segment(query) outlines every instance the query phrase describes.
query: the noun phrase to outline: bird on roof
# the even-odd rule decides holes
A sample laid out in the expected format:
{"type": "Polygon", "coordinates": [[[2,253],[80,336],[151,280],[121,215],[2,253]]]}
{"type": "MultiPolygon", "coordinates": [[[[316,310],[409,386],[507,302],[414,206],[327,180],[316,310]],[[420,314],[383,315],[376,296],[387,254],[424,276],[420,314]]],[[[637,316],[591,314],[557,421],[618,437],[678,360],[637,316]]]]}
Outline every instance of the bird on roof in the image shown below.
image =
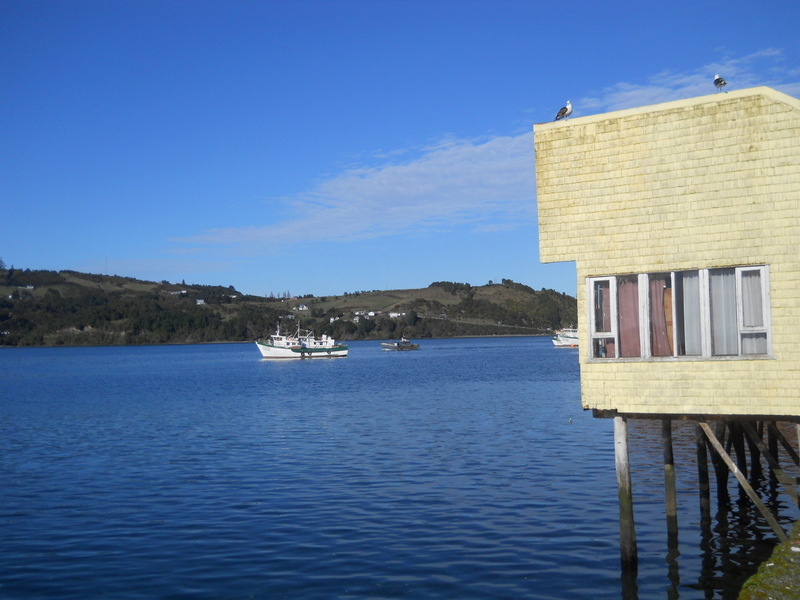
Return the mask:
{"type": "Polygon", "coordinates": [[[718,91],[722,90],[723,87],[727,85],[727,83],[724,78],[723,78],[718,74],[716,74],[714,78],[713,82],[718,91]]]}
{"type": "Polygon", "coordinates": [[[571,104],[569,100],[568,100],[565,106],[560,109],[557,114],[555,118],[556,121],[568,117],[572,113],[573,109],[571,104]]]}

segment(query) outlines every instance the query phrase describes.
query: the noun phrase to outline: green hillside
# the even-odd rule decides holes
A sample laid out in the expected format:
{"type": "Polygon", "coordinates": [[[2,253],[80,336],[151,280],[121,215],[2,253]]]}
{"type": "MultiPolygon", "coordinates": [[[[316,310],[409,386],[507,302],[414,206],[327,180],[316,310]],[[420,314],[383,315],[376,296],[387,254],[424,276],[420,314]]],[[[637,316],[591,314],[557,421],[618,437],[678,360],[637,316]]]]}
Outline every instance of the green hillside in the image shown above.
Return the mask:
{"type": "Polygon", "coordinates": [[[483,286],[437,281],[426,288],[352,292],[341,296],[284,298],[248,296],[230,287],[148,282],[124,277],[61,271],[12,270],[0,269],[0,346],[106,345],[250,341],[274,331],[279,323],[285,332],[299,326],[343,340],[442,337],[478,335],[537,335],[577,323],[575,298],[547,289],[538,291],[509,280],[483,286]]]}

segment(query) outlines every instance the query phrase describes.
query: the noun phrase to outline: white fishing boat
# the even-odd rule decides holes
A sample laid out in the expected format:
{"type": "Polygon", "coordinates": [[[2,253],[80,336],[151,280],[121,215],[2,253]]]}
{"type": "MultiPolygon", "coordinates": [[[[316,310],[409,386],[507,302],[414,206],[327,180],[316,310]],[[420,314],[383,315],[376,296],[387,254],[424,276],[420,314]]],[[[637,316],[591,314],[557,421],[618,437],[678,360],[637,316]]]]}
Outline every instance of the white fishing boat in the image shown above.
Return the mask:
{"type": "Polygon", "coordinates": [[[555,347],[567,347],[572,348],[577,347],[579,343],[578,332],[577,328],[567,328],[555,331],[555,335],[551,339],[555,347]]]}
{"type": "Polygon", "coordinates": [[[346,357],[349,351],[348,346],[324,334],[317,339],[311,331],[302,332],[299,327],[294,335],[284,335],[280,333],[280,327],[277,328],[275,334],[270,335],[269,339],[260,339],[256,341],[256,345],[264,358],[325,358],[346,357]]]}
{"type": "Polygon", "coordinates": [[[394,342],[390,340],[389,342],[381,342],[381,346],[382,350],[387,351],[398,351],[419,350],[419,344],[410,342],[407,338],[403,338],[398,342],[394,342]]]}

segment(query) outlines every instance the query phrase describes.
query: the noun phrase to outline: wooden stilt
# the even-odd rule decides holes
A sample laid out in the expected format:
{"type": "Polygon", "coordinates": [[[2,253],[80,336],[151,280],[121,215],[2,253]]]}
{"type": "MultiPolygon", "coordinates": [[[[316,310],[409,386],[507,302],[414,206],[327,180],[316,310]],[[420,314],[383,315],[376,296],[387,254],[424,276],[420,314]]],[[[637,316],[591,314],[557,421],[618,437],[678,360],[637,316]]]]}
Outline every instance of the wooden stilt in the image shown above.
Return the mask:
{"type": "Polygon", "coordinates": [[[775,477],[796,505],[800,505],[797,491],[794,486],[792,478],[788,477],[780,467],[777,458],[773,455],[772,451],[765,446],[763,441],[757,434],[750,423],[744,421],[742,424],[744,430],[751,439],[758,447],[761,453],[766,459],[775,477]]]}
{"type": "Polygon", "coordinates": [[[768,427],[768,445],[769,451],[772,455],[776,462],[779,464],[778,448],[777,431],[774,422],[770,422],[771,427],[768,427]]]}
{"type": "MultiPolygon", "coordinates": [[[[777,427],[774,422],[769,422],[768,426],[769,430],[773,432],[775,436],[791,459],[795,465],[800,466],[800,458],[797,451],[796,452],[789,442],[777,427]]],[[[798,425],[798,439],[800,442],[800,425],[798,425]]]]}
{"type": "Polygon", "coordinates": [[[738,468],[746,477],[748,473],[747,456],[745,450],[745,444],[743,430],[741,424],[737,422],[729,422],[729,429],[731,438],[736,455],[736,462],[738,468]]]}
{"type": "Polygon", "coordinates": [[[636,572],[638,565],[638,558],[633,507],[632,486],[628,453],[627,434],[627,421],[624,417],[616,416],[614,422],[615,459],[618,487],[620,514],[620,547],[623,570],[636,572]]]}
{"type": "Polygon", "coordinates": [[[670,537],[674,535],[677,536],[678,527],[677,516],[677,504],[676,481],[673,450],[672,429],[672,423],[671,419],[666,418],[662,420],[662,441],[664,461],[665,491],[665,496],[666,512],[668,533],[670,537]]]}
{"type": "Polygon", "coordinates": [[[740,485],[765,519],[766,519],[781,542],[788,542],[788,537],[775,518],[766,507],[763,502],[752,488],[744,475],[731,458],[717,438],[707,423],[701,422],[699,424],[706,436],[722,459],[724,460],[730,470],[736,477],[740,485]]]}
{"type": "Polygon", "coordinates": [[[696,437],[696,449],[698,472],[698,483],[700,498],[701,523],[704,525],[710,524],[711,517],[710,508],[710,485],[708,465],[708,460],[705,435],[698,422],[695,433],[696,437]]]}
{"type": "MultiPolygon", "coordinates": [[[[701,436],[703,440],[708,446],[711,451],[711,462],[715,473],[717,485],[717,500],[718,506],[727,506],[730,500],[728,485],[728,469],[718,454],[713,448],[701,431],[701,436]]],[[[729,424],[722,420],[715,422],[716,435],[719,440],[723,442],[727,440],[726,452],[731,450],[733,436],[729,424]]]]}
{"type": "Polygon", "coordinates": [[[761,462],[761,450],[755,440],[761,440],[763,433],[758,432],[764,430],[761,423],[755,421],[755,426],[750,422],[746,422],[744,428],[745,434],[745,439],[750,455],[750,470],[751,480],[758,480],[761,476],[763,472],[761,462]],[[749,434],[752,430],[753,435],[749,434]]]}

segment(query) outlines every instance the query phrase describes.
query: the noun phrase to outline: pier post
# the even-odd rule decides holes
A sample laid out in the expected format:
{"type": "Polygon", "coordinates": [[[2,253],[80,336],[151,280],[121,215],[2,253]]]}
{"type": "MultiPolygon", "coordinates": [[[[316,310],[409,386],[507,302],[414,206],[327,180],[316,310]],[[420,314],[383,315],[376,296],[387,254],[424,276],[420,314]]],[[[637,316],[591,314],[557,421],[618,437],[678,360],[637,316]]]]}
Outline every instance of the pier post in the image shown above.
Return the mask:
{"type": "MultiPolygon", "coordinates": [[[[707,448],[711,450],[711,463],[714,469],[717,485],[717,501],[718,507],[727,506],[730,500],[730,496],[728,488],[728,468],[720,456],[714,451],[710,441],[704,438],[706,442],[707,448]]],[[[722,444],[727,440],[726,448],[729,452],[733,445],[734,431],[732,425],[724,420],[719,420],[715,422],[716,437],[722,444]]]]}
{"type": "MultiPolygon", "coordinates": [[[[783,447],[790,459],[796,466],[800,466],[800,456],[798,456],[798,452],[792,447],[791,443],[787,440],[776,426],[774,422],[769,422],[769,428],[783,447]]],[[[798,435],[800,438],[800,425],[798,425],[798,435]]]]}
{"type": "Polygon", "coordinates": [[[768,433],[768,450],[769,452],[775,460],[776,464],[780,464],[778,449],[778,441],[777,430],[774,422],[771,423],[772,427],[767,427],[768,433]]]}
{"type": "Polygon", "coordinates": [[[763,470],[761,464],[761,456],[762,458],[761,446],[756,442],[762,439],[764,430],[763,423],[758,421],[753,422],[749,421],[744,421],[743,426],[745,433],[745,440],[750,453],[750,475],[752,480],[757,480],[762,476],[763,470]]]}
{"type": "Polygon", "coordinates": [[[705,435],[699,423],[697,423],[695,433],[698,474],[698,483],[700,498],[700,503],[701,523],[705,525],[710,525],[711,520],[710,501],[710,483],[708,465],[708,459],[705,435]]]}
{"type": "Polygon", "coordinates": [[[672,430],[672,420],[665,417],[662,421],[662,441],[664,461],[665,491],[665,496],[667,527],[670,539],[677,538],[678,527],[677,516],[677,503],[676,480],[673,449],[672,430]]]}
{"type": "Polygon", "coordinates": [[[748,474],[748,466],[747,455],[745,451],[745,442],[743,429],[741,423],[731,421],[729,424],[729,430],[733,447],[736,454],[736,460],[737,468],[746,478],[748,474]]]}
{"type": "Polygon", "coordinates": [[[788,537],[776,519],[768,510],[758,495],[753,489],[747,480],[745,475],[734,462],[726,451],[709,426],[705,422],[700,422],[700,426],[716,451],[727,465],[730,470],[738,480],[740,487],[747,495],[771,527],[780,541],[784,542],[788,541],[788,537]]]}
{"type": "Polygon", "coordinates": [[[632,484],[631,479],[627,439],[627,421],[625,417],[615,416],[614,423],[615,457],[620,513],[620,546],[623,571],[636,572],[638,565],[638,558],[633,507],[632,484]]]}
{"type": "Polygon", "coordinates": [[[766,447],[754,428],[749,422],[744,422],[743,425],[745,432],[752,440],[766,459],[771,469],[772,476],[782,485],[785,491],[791,498],[795,505],[800,505],[800,498],[792,480],[780,467],[777,457],[777,440],[774,452],[766,447]]]}

